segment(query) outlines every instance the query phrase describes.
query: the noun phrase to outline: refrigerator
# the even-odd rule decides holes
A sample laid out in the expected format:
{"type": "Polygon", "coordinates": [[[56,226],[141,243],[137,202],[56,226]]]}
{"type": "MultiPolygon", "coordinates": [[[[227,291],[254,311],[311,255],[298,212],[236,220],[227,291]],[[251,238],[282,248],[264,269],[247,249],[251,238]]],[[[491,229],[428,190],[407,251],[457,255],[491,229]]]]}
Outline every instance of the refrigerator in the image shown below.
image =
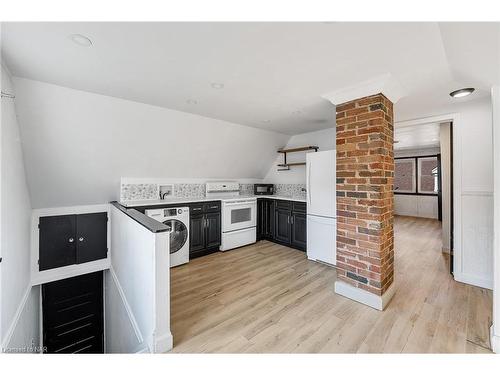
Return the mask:
{"type": "Polygon", "coordinates": [[[308,259],[328,264],[329,265],[336,266],[336,150],[330,150],[328,151],[314,152],[306,154],[306,178],[307,220],[307,255],[308,259]]]}

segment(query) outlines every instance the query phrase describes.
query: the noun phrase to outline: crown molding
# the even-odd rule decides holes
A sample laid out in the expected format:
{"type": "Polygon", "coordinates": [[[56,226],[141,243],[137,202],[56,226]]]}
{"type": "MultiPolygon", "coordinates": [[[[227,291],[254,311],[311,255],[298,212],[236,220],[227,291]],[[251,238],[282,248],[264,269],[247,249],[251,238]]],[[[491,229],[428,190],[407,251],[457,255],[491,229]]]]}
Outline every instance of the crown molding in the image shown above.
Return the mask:
{"type": "Polygon", "coordinates": [[[399,83],[389,72],[375,77],[369,80],[322,95],[322,97],[326,99],[335,105],[339,105],[353,100],[381,93],[389,99],[392,103],[396,103],[401,98],[405,95],[403,89],[399,83]]]}

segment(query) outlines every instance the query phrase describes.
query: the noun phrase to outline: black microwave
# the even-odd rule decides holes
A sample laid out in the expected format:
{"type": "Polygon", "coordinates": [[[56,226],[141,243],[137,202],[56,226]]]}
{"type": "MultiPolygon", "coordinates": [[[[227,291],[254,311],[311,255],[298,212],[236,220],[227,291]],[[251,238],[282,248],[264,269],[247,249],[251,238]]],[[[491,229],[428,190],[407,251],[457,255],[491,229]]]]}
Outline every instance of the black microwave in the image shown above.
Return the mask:
{"type": "Polygon", "coordinates": [[[254,194],[257,195],[273,195],[274,193],[274,185],[272,184],[254,184],[254,194]]]}

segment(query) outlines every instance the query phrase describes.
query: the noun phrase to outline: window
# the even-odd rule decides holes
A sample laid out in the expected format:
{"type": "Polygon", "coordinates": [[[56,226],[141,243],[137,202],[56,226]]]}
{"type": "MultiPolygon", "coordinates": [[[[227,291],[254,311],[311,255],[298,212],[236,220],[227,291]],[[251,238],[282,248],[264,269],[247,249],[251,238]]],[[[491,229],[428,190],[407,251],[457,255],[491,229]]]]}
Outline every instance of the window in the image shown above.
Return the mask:
{"type": "Polygon", "coordinates": [[[415,164],[415,158],[409,158],[407,159],[396,159],[395,162],[394,191],[401,193],[416,193],[415,164]]]}
{"type": "Polygon", "coordinates": [[[439,184],[440,168],[438,155],[434,156],[399,158],[395,159],[394,186],[394,192],[397,194],[412,194],[437,195],[439,191],[439,184]]]}
{"type": "Polygon", "coordinates": [[[438,192],[438,161],[437,157],[427,157],[423,158],[418,158],[418,193],[437,194],[438,192]]]}

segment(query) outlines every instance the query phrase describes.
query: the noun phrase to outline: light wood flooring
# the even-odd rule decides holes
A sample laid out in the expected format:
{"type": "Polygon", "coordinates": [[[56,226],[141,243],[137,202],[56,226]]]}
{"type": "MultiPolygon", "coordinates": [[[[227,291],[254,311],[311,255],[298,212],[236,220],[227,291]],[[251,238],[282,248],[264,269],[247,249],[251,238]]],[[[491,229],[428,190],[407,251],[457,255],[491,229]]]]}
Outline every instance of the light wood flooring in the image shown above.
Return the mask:
{"type": "Polygon", "coordinates": [[[333,293],[336,269],[306,259],[305,253],[265,241],[253,245],[192,260],[187,264],[171,270],[171,327],[174,340],[174,352],[271,353],[288,353],[387,352],[490,353],[489,328],[491,323],[492,299],[491,291],[455,282],[448,272],[448,256],[441,253],[441,229],[439,221],[404,217],[395,217],[395,269],[396,295],[383,313],[333,293]]]}

